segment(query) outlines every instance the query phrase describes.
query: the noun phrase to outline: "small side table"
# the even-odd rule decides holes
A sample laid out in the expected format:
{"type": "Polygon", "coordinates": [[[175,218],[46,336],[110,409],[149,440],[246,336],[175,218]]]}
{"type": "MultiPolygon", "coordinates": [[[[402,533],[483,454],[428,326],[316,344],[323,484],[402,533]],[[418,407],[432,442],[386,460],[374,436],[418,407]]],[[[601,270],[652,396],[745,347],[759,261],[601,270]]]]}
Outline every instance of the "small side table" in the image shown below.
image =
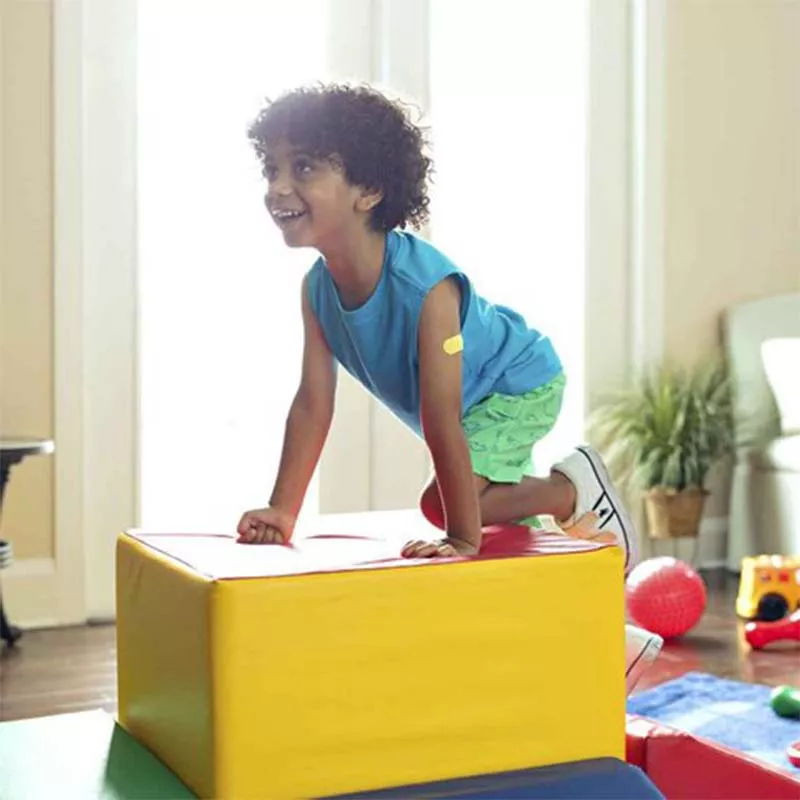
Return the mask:
{"type": "MultiPolygon", "coordinates": [[[[23,438],[0,438],[0,515],[2,511],[3,500],[12,467],[22,461],[25,457],[33,455],[48,455],[54,452],[54,441],[45,439],[23,438]]],[[[10,624],[5,615],[2,600],[2,592],[0,588],[0,639],[4,640],[8,645],[13,645],[21,635],[20,629],[10,624]]],[[[12,560],[10,543],[0,540],[0,569],[11,565],[12,560]]]]}

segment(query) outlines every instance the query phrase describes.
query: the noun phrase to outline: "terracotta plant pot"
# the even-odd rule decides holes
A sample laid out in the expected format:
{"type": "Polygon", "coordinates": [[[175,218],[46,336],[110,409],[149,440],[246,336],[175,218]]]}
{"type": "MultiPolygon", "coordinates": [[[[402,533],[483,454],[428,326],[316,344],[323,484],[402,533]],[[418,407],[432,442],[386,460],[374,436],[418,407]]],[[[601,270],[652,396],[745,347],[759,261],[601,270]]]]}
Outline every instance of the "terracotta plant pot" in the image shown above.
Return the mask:
{"type": "Polygon", "coordinates": [[[708,492],[704,489],[694,488],[678,491],[673,489],[653,488],[644,493],[645,508],[650,539],[697,538],[708,492]]]}

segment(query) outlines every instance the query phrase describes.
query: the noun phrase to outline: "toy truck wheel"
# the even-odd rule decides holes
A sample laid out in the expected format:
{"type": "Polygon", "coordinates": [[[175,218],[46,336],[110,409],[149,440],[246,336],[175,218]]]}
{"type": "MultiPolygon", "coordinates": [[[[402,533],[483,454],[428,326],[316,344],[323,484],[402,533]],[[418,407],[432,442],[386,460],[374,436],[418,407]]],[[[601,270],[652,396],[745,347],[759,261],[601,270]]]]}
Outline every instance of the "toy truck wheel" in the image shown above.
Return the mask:
{"type": "Polygon", "coordinates": [[[755,619],[762,621],[776,621],[783,618],[788,613],[788,602],[782,595],[771,593],[763,596],[759,603],[755,619]]]}

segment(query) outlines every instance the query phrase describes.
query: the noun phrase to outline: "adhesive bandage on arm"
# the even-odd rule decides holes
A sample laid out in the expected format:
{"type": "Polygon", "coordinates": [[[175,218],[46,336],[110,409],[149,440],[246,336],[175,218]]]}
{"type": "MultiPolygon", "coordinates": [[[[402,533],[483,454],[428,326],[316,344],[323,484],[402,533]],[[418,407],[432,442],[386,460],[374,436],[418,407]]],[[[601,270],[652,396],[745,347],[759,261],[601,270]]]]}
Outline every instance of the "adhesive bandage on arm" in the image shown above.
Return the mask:
{"type": "Polygon", "coordinates": [[[448,355],[454,355],[462,351],[464,346],[463,337],[460,333],[447,339],[443,343],[443,350],[448,355]]]}

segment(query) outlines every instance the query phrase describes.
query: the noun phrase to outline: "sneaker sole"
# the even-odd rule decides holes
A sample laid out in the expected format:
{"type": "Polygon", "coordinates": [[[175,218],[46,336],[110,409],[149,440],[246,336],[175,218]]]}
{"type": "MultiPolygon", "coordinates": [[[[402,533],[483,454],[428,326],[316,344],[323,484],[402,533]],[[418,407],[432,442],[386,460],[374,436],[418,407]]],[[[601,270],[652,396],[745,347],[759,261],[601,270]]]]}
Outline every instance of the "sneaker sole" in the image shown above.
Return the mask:
{"type": "MultiPolygon", "coordinates": [[[[639,683],[644,674],[653,664],[660,654],[664,643],[663,638],[656,634],[650,633],[642,645],[636,657],[626,668],[625,676],[626,684],[626,693],[629,696],[639,683]]],[[[626,625],[626,638],[627,632],[628,625],[626,625]]]]}
{"type": "Polygon", "coordinates": [[[624,569],[627,574],[631,562],[632,552],[631,540],[634,527],[625,507],[616,491],[603,461],[595,451],[585,446],[580,446],[576,449],[584,455],[591,467],[598,481],[603,488],[613,511],[613,515],[617,515],[624,540],[625,560],[624,569]]]}
{"type": "Polygon", "coordinates": [[[663,638],[655,634],[650,634],[641,648],[637,656],[631,664],[626,667],[626,679],[633,672],[644,659],[652,657],[654,659],[658,656],[663,648],[663,638]]]}

